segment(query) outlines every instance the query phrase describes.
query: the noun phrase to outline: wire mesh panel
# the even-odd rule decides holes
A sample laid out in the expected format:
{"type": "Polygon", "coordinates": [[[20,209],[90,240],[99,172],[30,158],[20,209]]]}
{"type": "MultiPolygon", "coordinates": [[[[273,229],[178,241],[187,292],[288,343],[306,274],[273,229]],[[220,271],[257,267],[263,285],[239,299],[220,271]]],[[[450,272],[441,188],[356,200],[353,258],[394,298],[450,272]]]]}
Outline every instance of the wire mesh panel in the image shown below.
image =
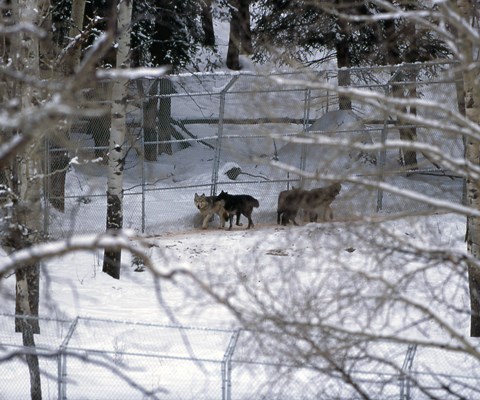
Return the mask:
{"type": "Polygon", "coordinates": [[[327,347],[328,339],[319,336],[317,343],[311,343],[307,340],[303,341],[301,336],[259,332],[241,331],[232,359],[232,399],[247,399],[253,392],[260,398],[305,399],[355,399],[360,398],[399,399],[401,367],[405,354],[406,347],[378,341],[367,344],[370,357],[361,358],[362,349],[353,350],[357,357],[345,357],[345,347],[336,347],[333,339],[327,347]]]}
{"type": "Polygon", "coordinates": [[[31,376],[38,374],[41,382],[40,390],[42,399],[58,399],[58,359],[59,349],[73,321],[31,318],[25,318],[26,322],[39,323],[40,332],[27,340],[22,332],[15,332],[15,317],[11,315],[0,315],[0,399],[24,400],[31,397],[31,376]],[[27,361],[27,357],[33,357],[33,359],[27,361]]]}
{"type": "Polygon", "coordinates": [[[26,346],[21,333],[15,333],[15,315],[0,315],[0,399],[21,399],[30,398],[31,377],[35,370],[26,360],[26,356],[37,355],[43,399],[232,399],[271,398],[294,399],[354,399],[363,398],[412,400],[436,398],[478,398],[480,375],[476,373],[478,355],[475,349],[470,352],[403,344],[367,339],[363,342],[354,341],[349,345],[344,340],[337,349],[334,338],[320,338],[314,342],[302,340],[300,336],[239,330],[157,325],[134,322],[79,318],[72,320],[32,319],[39,322],[40,334],[35,334],[35,346],[26,346]],[[350,350],[353,357],[343,357],[350,350]]]}
{"type": "Polygon", "coordinates": [[[213,399],[221,397],[222,383],[221,363],[232,331],[227,331],[116,322],[81,318],[66,347],[67,359],[65,384],[68,398],[129,399],[139,398],[198,399],[213,399]]]}

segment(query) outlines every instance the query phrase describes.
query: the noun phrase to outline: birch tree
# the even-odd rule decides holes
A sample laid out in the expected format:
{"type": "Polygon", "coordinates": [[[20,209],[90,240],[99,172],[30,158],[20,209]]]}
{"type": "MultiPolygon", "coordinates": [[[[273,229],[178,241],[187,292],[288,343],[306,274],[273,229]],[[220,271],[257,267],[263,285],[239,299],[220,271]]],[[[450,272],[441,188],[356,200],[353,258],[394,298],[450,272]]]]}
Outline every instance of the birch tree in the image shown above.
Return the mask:
{"type": "MultiPolygon", "coordinates": [[[[473,57],[480,44],[478,27],[472,25],[472,18],[477,12],[476,5],[468,1],[458,0],[457,4],[459,12],[458,16],[463,19],[455,25],[457,33],[457,53],[462,66],[464,89],[464,100],[466,117],[480,127],[480,88],[477,81],[480,76],[480,70],[478,66],[478,59],[473,57]]],[[[476,263],[470,263],[468,268],[470,293],[471,315],[471,336],[480,337],[480,271],[476,263]]],[[[467,219],[467,227],[466,238],[468,250],[476,260],[480,259],[480,217],[471,215],[467,219]]],[[[469,175],[466,179],[466,192],[467,204],[476,210],[480,210],[480,180],[476,177],[469,175]]],[[[480,141],[478,135],[466,137],[466,160],[474,165],[478,165],[480,158],[480,141]]]]}
{"type": "MultiPolygon", "coordinates": [[[[41,156],[43,147],[42,136],[32,137],[31,144],[16,155],[15,160],[11,163],[8,176],[16,205],[12,211],[12,221],[3,247],[11,252],[21,250],[33,246],[42,240],[43,232],[43,222],[41,202],[41,173],[43,169],[41,156]]],[[[24,30],[11,38],[12,42],[10,53],[14,61],[14,68],[23,74],[25,81],[19,81],[17,87],[21,112],[27,115],[43,100],[41,90],[27,83],[28,79],[40,80],[40,72],[39,41],[42,35],[41,30],[24,30]]],[[[38,261],[28,263],[15,270],[16,282],[16,298],[15,315],[38,316],[39,296],[40,265],[38,261]]],[[[11,10],[15,23],[33,27],[39,27],[43,16],[44,7],[49,4],[35,0],[25,0],[12,4],[11,10]]],[[[30,388],[31,398],[36,400],[42,397],[39,365],[37,356],[33,353],[26,356],[30,375],[30,388]]],[[[16,331],[22,333],[24,347],[35,348],[34,334],[40,333],[38,321],[26,320],[18,318],[15,327],[16,331]]],[[[25,135],[20,129],[16,134],[25,135]]]]}
{"type": "MultiPolygon", "coordinates": [[[[112,123],[109,143],[108,166],[107,211],[106,227],[107,231],[118,231],[122,229],[123,225],[123,172],[125,164],[126,145],[125,141],[127,85],[123,79],[116,79],[113,83],[112,97],[113,101],[112,108],[112,123]]],[[[128,0],[118,2],[117,45],[116,62],[117,68],[128,68],[130,44],[130,31],[132,8],[132,2],[128,0]]],[[[121,251],[118,249],[106,249],[104,253],[103,271],[116,279],[120,279],[121,251]]],[[[115,16],[114,12],[111,17],[115,16]]]]}

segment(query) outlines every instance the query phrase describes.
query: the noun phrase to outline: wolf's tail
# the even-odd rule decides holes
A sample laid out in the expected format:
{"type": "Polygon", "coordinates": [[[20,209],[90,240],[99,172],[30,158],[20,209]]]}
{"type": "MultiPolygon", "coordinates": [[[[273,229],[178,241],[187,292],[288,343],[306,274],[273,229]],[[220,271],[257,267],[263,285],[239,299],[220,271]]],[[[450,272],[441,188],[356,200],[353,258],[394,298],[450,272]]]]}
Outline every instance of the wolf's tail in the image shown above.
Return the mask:
{"type": "Polygon", "coordinates": [[[257,199],[253,198],[252,205],[253,203],[253,207],[258,208],[259,206],[259,201],[257,199]]]}

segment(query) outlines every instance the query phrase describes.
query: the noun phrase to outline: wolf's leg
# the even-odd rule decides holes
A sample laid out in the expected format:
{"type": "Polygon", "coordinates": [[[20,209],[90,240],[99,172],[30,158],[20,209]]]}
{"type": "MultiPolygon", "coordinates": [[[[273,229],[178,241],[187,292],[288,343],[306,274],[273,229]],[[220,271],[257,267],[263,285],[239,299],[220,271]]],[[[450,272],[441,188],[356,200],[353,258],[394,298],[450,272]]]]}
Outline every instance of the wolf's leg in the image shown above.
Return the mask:
{"type": "MultiPolygon", "coordinates": [[[[225,214],[223,211],[218,214],[220,219],[220,228],[224,228],[225,226],[226,219],[225,218],[225,214]]],[[[228,219],[228,216],[227,217],[228,219]]]]}
{"type": "Polygon", "coordinates": [[[208,223],[210,219],[211,216],[208,214],[204,217],[202,225],[202,229],[207,229],[208,225],[208,223]]]}
{"type": "MultiPolygon", "coordinates": [[[[238,211],[237,210],[236,217],[236,225],[239,226],[243,226],[243,224],[238,221],[240,221],[240,217],[241,213],[238,211]]],[[[233,219],[233,216],[232,217],[233,219]]]]}
{"type": "Polygon", "coordinates": [[[229,217],[229,230],[233,229],[232,228],[233,218],[233,214],[230,214],[229,217]]]}
{"type": "Polygon", "coordinates": [[[324,212],[324,221],[332,221],[333,219],[333,211],[331,207],[330,206],[326,206],[324,212]]]}

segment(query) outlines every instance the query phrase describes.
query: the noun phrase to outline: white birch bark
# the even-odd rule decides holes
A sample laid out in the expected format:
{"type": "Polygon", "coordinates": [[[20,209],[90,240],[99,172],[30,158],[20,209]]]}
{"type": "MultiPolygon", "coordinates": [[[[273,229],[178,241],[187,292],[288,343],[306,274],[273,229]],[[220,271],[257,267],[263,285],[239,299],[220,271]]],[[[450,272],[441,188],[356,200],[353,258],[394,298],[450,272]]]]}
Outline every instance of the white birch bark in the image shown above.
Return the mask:
{"type": "MultiPolygon", "coordinates": [[[[463,74],[465,107],[465,111],[467,118],[480,125],[480,88],[476,81],[480,74],[478,66],[474,67],[474,44],[471,37],[466,34],[464,30],[459,30],[458,39],[463,74]]],[[[470,263],[468,269],[469,287],[470,291],[471,321],[470,335],[473,337],[480,337],[480,272],[474,263],[470,263]]],[[[480,217],[470,216],[467,219],[467,228],[466,239],[468,252],[476,259],[480,259],[480,217]]],[[[470,175],[466,181],[466,200],[468,205],[480,211],[480,182],[470,175]]],[[[474,165],[478,165],[480,158],[480,141],[470,138],[466,141],[465,158],[474,165]]],[[[460,14],[466,22],[471,20],[473,13],[472,4],[467,0],[458,0],[457,4],[460,14]]]]}
{"type": "MultiPolygon", "coordinates": [[[[107,214],[106,227],[107,231],[114,231],[121,230],[123,226],[123,177],[125,150],[125,135],[126,125],[125,121],[127,86],[125,81],[119,78],[113,82],[112,97],[113,101],[112,106],[112,120],[109,144],[108,175],[107,200],[107,214]]],[[[116,62],[117,68],[124,68],[128,67],[130,44],[130,31],[132,7],[132,2],[128,0],[121,0],[118,5],[117,46],[116,62]]],[[[103,271],[116,279],[120,279],[121,250],[113,249],[106,249],[104,254],[103,271]]]]}
{"type": "MultiPolygon", "coordinates": [[[[83,28],[83,24],[85,9],[85,0],[72,0],[71,25],[69,32],[70,38],[74,38],[78,36],[83,28]]],[[[69,55],[66,61],[65,71],[67,75],[73,74],[76,67],[80,62],[81,56],[81,45],[76,45],[69,55]]]]}
{"type": "MultiPolygon", "coordinates": [[[[40,241],[42,236],[43,218],[41,201],[42,140],[36,139],[18,155],[13,166],[15,191],[18,197],[18,204],[13,210],[13,224],[10,234],[11,238],[10,245],[13,250],[22,249],[40,241]]],[[[28,32],[23,32],[14,38],[12,50],[16,68],[30,78],[39,78],[40,74],[39,65],[39,42],[37,36],[28,32]]],[[[17,275],[17,299],[16,312],[29,315],[38,313],[37,305],[32,304],[32,296],[38,298],[38,265],[31,265],[17,275]]],[[[18,8],[12,9],[16,20],[38,26],[40,18],[39,11],[40,3],[36,0],[24,0],[18,2],[18,8]]],[[[21,84],[19,88],[22,112],[24,112],[40,101],[40,94],[33,86],[26,84],[21,84]]],[[[17,132],[22,136],[25,132],[17,132]]]]}
{"type": "MultiPolygon", "coordinates": [[[[12,167],[14,190],[17,196],[17,203],[12,212],[12,223],[8,233],[9,245],[13,251],[24,249],[36,244],[42,239],[43,217],[41,202],[41,182],[43,136],[33,138],[29,146],[25,147],[23,152],[18,154],[15,163],[12,167]]],[[[38,316],[39,290],[39,264],[37,261],[22,266],[16,270],[16,314],[38,316]]],[[[11,52],[17,71],[24,74],[29,79],[40,79],[39,38],[35,33],[24,31],[13,38],[11,52]]],[[[28,24],[32,26],[40,26],[42,16],[40,11],[44,3],[38,0],[20,0],[16,3],[12,2],[12,12],[15,22],[28,24]]],[[[38,357],[34,354],[26,354],[26,360],[30,375],[30,394],[32,400],[41,400],[42,396],[39,364],[38,357]]],[[[41,94],[33,85],[23,82],[18,87],[19,98],[22,112],[26,113],[41,101],[41,94]]],[[[34,333],[40,333],[38,321],[18,318],[15,322],[16,332],[22,332],[23,346],[35,348],[34,333]]],[[[31,133],[19,131],[17,135],[27,135],[31,133]]]]}

